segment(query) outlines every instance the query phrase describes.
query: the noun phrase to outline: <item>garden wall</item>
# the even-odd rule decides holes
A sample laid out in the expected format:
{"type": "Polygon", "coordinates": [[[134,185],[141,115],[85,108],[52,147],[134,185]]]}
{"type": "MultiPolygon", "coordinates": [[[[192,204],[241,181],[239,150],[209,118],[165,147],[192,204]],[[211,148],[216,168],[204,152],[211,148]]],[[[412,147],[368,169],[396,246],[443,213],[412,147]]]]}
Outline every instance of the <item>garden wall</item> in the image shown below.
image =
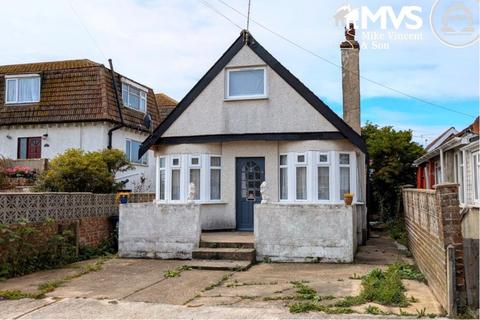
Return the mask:
{"type": "Polygon", "coordinates": [[[124,204],[120,205],[119,225],[119,257],[149,258],[172,259],[191,259],[193,249],[199,245],[201,232],[200,211],[200,205],[188,204],[170,204],[139,203],[135,204],[124,204]]]}
{"type": "MultiPolygon", "coordinates": [[[[57,232],[59,228],[69,227],[74,231],[77,237],[77,243],[81,246],[95,246],[100,244],[104,240],[108,239],[114,228],[109,217],[118,216],[118,207],[115,194],[71,193],[0,193],[0,224],[12,225],[24,221],[33,224],[39,225],[44,221],[48,219],[54,220],[58,226],[51,232],[57,232]]],[[[129,202],[151,202],[154,197],[154,193],[132,193],[129,197],[129,202]]]]}
{"type": "Polygon", "coordinates": [[[403,196],[406,227],[407,227],[409,247],[420,269],[425,276],[435,296],[449,314],[455,313],[461,294],[465,289],[465,282],[463,262],[463,242],[461,226],[461,217],[458,196],[458,184],[438,184],[435,190],[415,189],[403,189],[403,196]],[[450,254],[448,248],[451,247],[450,254]]]}
{"type": "MultiPolygon", "coordinates": [[[[258,261],[268,258],[273,261],[286,262],[305,262],[318,260],[322,262],[352,262],[356,251],[358,230],[357,225],[357,211],[354,206],[319,204],[291,204],[270,203],[255,205],[254,225],[255,245],[258,261]]],[[[359,213],[365,210],[358,210],[359,213]]]]}

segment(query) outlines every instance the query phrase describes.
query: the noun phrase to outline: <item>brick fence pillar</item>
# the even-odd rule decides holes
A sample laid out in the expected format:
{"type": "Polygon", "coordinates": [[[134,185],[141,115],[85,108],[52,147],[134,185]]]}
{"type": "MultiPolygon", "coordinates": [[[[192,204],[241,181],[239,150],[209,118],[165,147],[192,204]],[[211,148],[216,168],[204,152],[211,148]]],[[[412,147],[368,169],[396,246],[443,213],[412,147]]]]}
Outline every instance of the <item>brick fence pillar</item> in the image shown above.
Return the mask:
{"type": "Polygon", "coordinates": [[[463,255],[463,242],[461,216],[458,195],[458,184],[452,183],[444,183],[435,186],[436,209],[439,214],[441,227],[439,229],[441,238],[443,238],[445,249],[449,246],[453,246],[455,249],[455,286],[457,291],[456,298],[456,303],[458,306],[459,298],[465,294],[465,281],[463,255]]]}

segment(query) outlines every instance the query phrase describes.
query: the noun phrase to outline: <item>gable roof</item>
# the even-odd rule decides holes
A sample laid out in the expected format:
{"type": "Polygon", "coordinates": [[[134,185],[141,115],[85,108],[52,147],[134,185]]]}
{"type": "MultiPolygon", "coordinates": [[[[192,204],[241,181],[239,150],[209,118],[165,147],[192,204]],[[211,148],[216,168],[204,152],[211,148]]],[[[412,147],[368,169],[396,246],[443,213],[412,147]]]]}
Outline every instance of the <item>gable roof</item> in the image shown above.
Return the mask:
{"type": "Polygon", "coordinates": [[[224,68],[239,51],[246,45],[256,54],[286,82],[312,106],[330,122],[334,126],[338,129],[340,134],[365,153],[366,153],[366,146],[361,136],[348,125],[320,99],[299,80],[254,39],[248,31],[243,30],[240,35],[219,59],[195,85],[179,103],[177,106],[167,117],[142,144],[139,153],[141,157],[152,145],[161,143],[163,134],[188,107],[210,83],[224,68]]]}
{"type": "Polygon", "coordinates": [[[440,145],[452,136],[456,135],[458,132],[454,127],[450,127],[450,128],[446,130],[432,141],[432,142],[425,147],[425,150],[428,152],[434,149],[440,145]]]}
{"type": "MultiPolygon", "coordinates": [[[[0,66],[0,126],[10,125],[79,122],[107,121],[116,124],[120,123],[120,118],[118,113],[111,71],[103,65],[89,60],[84,59],[23,64],[0,66]],[[41,93],[40,102],[32,103],[9,105],[5,105],[5,75],[12,75],[24,73],[39,73],[41,78],[41,93]]],[[[122,106],[122,114],[127,127],[144,131],[149,131],[144,125],[144,113],[122,106]]],[[[162,118],[152,89],[148,89],[147,98],[147,111],[151,114],[153,125],[157,125],[166,117],[162,118]]],[[[115,72],[117,80],[119,97],[121,97],[121,78],[127,78],[115,72]]]]}

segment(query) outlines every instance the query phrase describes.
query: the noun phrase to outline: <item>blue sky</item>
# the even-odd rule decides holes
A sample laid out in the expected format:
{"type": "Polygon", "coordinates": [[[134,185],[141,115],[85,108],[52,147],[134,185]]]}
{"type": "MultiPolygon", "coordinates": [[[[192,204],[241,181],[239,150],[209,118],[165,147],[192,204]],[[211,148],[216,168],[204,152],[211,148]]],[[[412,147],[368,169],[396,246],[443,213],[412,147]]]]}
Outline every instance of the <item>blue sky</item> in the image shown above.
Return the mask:
{"type": "MultiPolygon", "coordinates": [[[[0,14],[0,28],[10,39],[0,42],[0,64],[8,64],[52,60],[86,58],[106,64],[109,57],[113,58],[116,70],[160,92],[164,92],[180,100],[236,38],[241,30],[208,7],[213,7],[242,28],[246,19],[217,0],[18,0],[4,5],[0,14]]],[[[252,18],[280,34],[336,64],[340,64],[340,51],[338,46],[344,37],[342,26],[336,25],[334,16],[338,8],[348,3],[352,9],[365,7],[374,12],[385,6],[390,6],[397,17],[404,6],[417,6],[421,8],[420,16],[423,27],[409,31],[403,22],[397,30],[388,19],[386,29],[382,29],[379,23],[370,23],[362,30],[357,30],[357,37],[363,46],[361,52],[361,72],[362,76],[414,96],[474,116],[479,114],[479,43],[465,48],[452,48],[440,42],[431,30],[429,15],[434,1],[372,1],[252,0],[252,18]],[[410,40],[389,39],[393,34],[412,36],[410,40]],[[367,38],[373,33],[383,35],[385,39],[374,41],[367,38]]],[[[361,83],[362,103],[362,122],[368,121],[382,125],[391,125],[399,129],[413,129],[416,142],[430,140],[450,126],[460,129],[471,123],[473,118],[428,105],[362,79],[361,83]]],[[[259,42],[341,116],[341,73],[339,68],[293,46],[252,22],[250,30],[259,42]]],[[[248,0],[223,0],[228,4],[246,13],[248,0]]],[[[478,33],[478,8],[474,13],[474,27],[478,33]]],[[[475,0],[462,0],[468,5],[475,0]]]]}

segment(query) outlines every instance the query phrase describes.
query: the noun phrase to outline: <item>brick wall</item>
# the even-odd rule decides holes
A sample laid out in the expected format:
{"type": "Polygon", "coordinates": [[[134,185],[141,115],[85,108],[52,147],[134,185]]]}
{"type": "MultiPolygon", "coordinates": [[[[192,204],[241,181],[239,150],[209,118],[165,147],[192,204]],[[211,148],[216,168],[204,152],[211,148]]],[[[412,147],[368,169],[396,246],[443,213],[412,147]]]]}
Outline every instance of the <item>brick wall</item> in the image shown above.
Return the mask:
{"type": "Polygon", "coordinates": [[[441,184],[435,186],[435,190],[403,189],[403,195],[405,214],[405,220],[408,233],[410,249],[419,267],[427,279],[434,294],[446,310],[450,310],[448,295],[447,262],[446,246],[453,245],[455,249],[456,264],[455,262],[457,293],[464,292],[463,244],[460,209],[458,199],[458,184],[441,184]]]}
{"type": "Polygon", "coordinates": [[[113,231],[114,227],[108,218],[100,217],[102,218],[85,218],[78,221],[78,242],[80,246],[98,246],[103,241],[109,238],[109,237],[113,231]]]}

